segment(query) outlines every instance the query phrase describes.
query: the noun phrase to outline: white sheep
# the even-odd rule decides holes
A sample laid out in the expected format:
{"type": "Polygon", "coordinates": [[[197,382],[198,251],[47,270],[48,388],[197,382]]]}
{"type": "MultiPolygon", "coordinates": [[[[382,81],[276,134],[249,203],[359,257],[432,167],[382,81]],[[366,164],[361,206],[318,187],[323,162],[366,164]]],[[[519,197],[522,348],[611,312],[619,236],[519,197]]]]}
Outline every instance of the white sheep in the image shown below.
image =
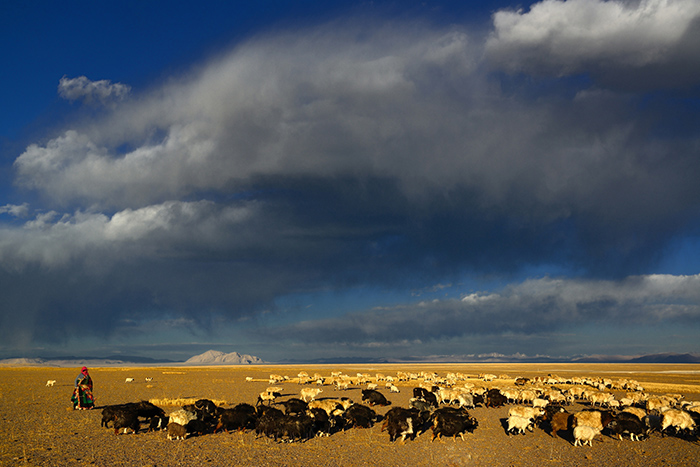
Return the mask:
{"type": "Polygon", "coordinates": [[[394,385],[391,385],[389,388],[391,393],[398,393],[400,392],[398,388],[394,385]]]}
{"type": "Polygon", "coordinates": [[[602,392],[598,392],[590,395],[589,400],[592,406],[598,405],[603,406],[603,404],[607,404],[610,399],[615,397],[611,394],[602,392]]]}
{"type": "Polygon", "coordinates": [[[654,410],[661,412],[668,406],[667,402],[657,397],[653,397],[646,400],[646,408],[647,412],[651,412],[654,410]]]}
{"type": "Polygon", "coordinates": [[[549,401],[545,400],[547,399],[536,398],[532,401],[533,407],[540,408],[544,408],[548,405],[549,401]]]}
{"type": "Polygon", "coordinates": [[[184,409],[179,409],[169,414],[169,422],[178,424],[183,426],[187,425],[189,421],[194,420],[197,418],[196,414],[192,412],[188,411],[184,409]]]}
{"type": "Polygon", "coordinates": [[[623,412],[630,413],[636,416],[642,421],[647,414],[643,409],[642,409],[634,407],[626,407],[623,411],[623,412]]]}
{"type": "Polygon", "coordinates": [[[513,432],[513,430],[517,430],[518,433],[524,434],[526,429],[532,431],[533,431],[532,427],[533,421],[529,418],[522,417],[515,415],[511,415],[507,420],[509,433],[513,432]]]}
{"type": "Polygon", "coordinates": [[[535,399],[537,398],[537,393],[533,390],[524,390],[520,392],[520,402],[523,403],[527,403],[531,402],[535,399]]]}
{"type": "Polygon", "coordinates": [[[548,400],[553,404],[559,404],[563,405],[568,403],[573,402],[573,397],[569,396],[571,397],[571,399],[567,398],[563,393],[556,391],[558,392],[551,392],[548,396],[548,400]]]}
{"type": "Polygon", "coordinates": [[[465,407],[474,408],[475,406],[473,395],[471,394],[462,393],[457,397],[457,401],[459,404],[459,408],[465,407]]]}
{"type": "Polygon", "coordinates": [[[501,391],[501,392],[507,399],[508,403],[515,402],[518,400],[520,392],[517,390],[510,389],[506,389],[501,391]]]}
{"type": "Polygon", "coordinates": [[[347,390],[350,384],[350,382],[348,381],[342,381],[336,380],[335,383],[338,390],[343,389],[343,390],[347,390]]]}
{"type": "Polygon", "coordinates": [[[246,383],[247,382],[251,382],[253,381],[253,377],[249,377],[249,376],[245,378],[246,383]]]}
{"type": "Polygon", "coordinates": [[[47,380],[46,385],[46,387],[53,387],[55,385],[56,381],[57,380],[47,380]]]}
{"type": "Polygon", "coordinates": [[[682,430],[687,431],[691,431],[695,429],[695,423],[691,416],[687,412],[676,409],[669,409],[663,413],[661,430],[662,432],[672,426],[678,431],[682,430]]]}
{"type": "Polygon", "coordinates": [[[534,419],[540,417],[544,415],[544,411],[542,408],[536,407],[515,406],[510,408],[508,412],[509,416],[515,416],[530,419],[534,419]]]}
{"type": "Polygon", "coordinates": [[[134,378],[128,377],[125,379],[125,383],[129,383],[134,382],[134,378]]]}
{"type": "Polygon", "coordinates": [[[624,397],[619,400],[621,406],[625,407],[629,407],[634,405],[634,403],[635,403],[633,399],[625,397],[624,397]]]}
{"type": "Polygon", "coordinates": [[[439,403],[451,403],[451,401],[456,399],[460,392],[458,391],[447,389],[440,389],[437,393],[437,398],[439,403]]]}
{"type": "Polygon", "coordinates": [[[301,398],[306,402],[308,402],[307,398],[314,400],[316,396],[323,391],[322,389],[318,388],[303,388],[301,391],[301,398]]]}
{"type": "Polygon", "coordinates": [[[277,393],[265,391],[260,393],[258,399],[257,403],[265,403],[266,401],[270,404],[274,402],[277,396],[277,393]]]}
{"type": "Polygon", "coordinates": [[[593,428],[600,432],[613,418],[611,414],[606,412],[605,415],[601,412],[597,411],[581,411],[573,414],[573,426],[580,426],[585,425],[593,428]]]}
{"type": "Polygon", "coordinates": [[[339,401],[328,399],[322,400],[313,400],[308,403],[308,409],[319,408],[323,410],[330,416],[332,415],[334,411],[341,409],[344,411],[343,405],[339,401]]]}
{"type": "Polygon", "coordinates": [[[600,430],[586,425],[581,425],[574,427],[573,432],[574,440],[574,446],[581,446],[587,444],[592,447],[592,441],[595,436],[600,433],[600,430]]]}

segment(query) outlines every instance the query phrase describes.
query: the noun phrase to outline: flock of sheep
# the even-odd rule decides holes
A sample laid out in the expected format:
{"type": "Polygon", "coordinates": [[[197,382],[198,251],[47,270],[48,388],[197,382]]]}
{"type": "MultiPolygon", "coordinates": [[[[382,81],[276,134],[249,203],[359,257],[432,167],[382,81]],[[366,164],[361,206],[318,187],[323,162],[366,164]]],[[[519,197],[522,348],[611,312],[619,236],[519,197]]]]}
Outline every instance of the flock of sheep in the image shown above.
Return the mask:
{"type": "Polygon", "coordinates": [[[492,381],[509,379],[507,375],[467,375],[450,372],[442,378],[435,373],[411,373],[397,372],[396,376],[359,374],[351,376],[336,372],[326,376],[301,372],[294,378],[270,374],[268,388],[260,393],[255,404],[241,403],[231,408],[218,407],[210,400],[202,399],[169,413],[147,401],[107,406],[102,410],[102,427],[111,425],[115,433],[140,430],[145,421],[149,430],[166,429],[168,439],[184,439],[189,436],[219,432],[254,430],[257,436],[292,442],[308,440],[316,436],[326,436],[352,428],[369,428],[381,421],[381,430],[388,432],[390,441],[412,439],[428,430],[432,431],[432,440],[443,437],[463,438],[478,427],[478,420],[467,411],[477,406],[500,407],[511,403],[508,414],[502,421],[505,434],[523,434],[537,427],[548,430],[554,438],[564,431],[574,445],[591,445],[594,438],[604,432],[620,439],[627,435],[633,442],[648,437],[653,432],[677,436],[697,441],[697,426],[700,421],[700,402],[685,401],[681,394],[648,395],[637,381],[582,378],[565,379],[555,376],[534,379],[516,378],[513,385],[497,387],[492,381]],[[391,402],[379,389],[392,393],[399,392],[397,384],[413,390],[407,407],[392,406],[383,416],[374,411],[377,406],[390,406],[391,402]],[[361,388],[361,404],[348,398],[319,398],[324,386],[333,385],[336,389],[361,388]],[[281,399],[289,383],[297,383],[299,397],[281,399]],[[589,406],[579,411],[569,410],[573,403],[589,406]],[[616,398],[612,390],[624,395],[616,398]]]}

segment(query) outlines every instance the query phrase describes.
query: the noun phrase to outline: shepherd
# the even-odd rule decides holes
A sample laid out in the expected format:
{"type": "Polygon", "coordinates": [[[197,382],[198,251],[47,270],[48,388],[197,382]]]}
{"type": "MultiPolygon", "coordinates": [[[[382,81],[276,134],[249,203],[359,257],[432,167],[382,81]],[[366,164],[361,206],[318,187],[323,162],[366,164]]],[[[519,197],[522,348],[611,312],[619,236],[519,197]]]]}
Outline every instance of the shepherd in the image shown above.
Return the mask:
{"type": "Polygon", "coordinates": [[[76,378],[75,383],[75,388],[71,400],[73,404],[74,410],[81,410],[92,409],[94,408],[93,383],[88,371],[87,367],[82,367],[81,372],[76,378]]]}

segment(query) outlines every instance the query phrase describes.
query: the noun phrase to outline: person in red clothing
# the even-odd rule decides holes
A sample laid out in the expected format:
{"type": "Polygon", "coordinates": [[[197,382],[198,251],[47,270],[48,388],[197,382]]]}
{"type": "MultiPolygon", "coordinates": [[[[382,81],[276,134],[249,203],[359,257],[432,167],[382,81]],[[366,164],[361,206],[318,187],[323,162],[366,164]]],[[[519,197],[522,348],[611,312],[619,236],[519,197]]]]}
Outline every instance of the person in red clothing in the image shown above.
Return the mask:
{"type": "Polygon", "coordinates": [[[75,410],[94,409],[93,383],[88,371],[87,367],[82,367],[81,372],[76,378],[75,383],[75,388],[71,400],[75,410]]]}

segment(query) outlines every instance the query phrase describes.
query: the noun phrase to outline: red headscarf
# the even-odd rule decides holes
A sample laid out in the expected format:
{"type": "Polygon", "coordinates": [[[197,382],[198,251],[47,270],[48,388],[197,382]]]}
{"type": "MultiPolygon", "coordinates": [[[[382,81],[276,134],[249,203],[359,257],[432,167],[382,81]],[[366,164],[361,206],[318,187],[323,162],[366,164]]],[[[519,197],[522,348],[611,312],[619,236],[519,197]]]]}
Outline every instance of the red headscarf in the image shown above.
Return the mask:
{"type": "Polygon", "coordinates": [[[82,366],[81,372],[82,374],[87,375],[88,375],[88,368],[84,366],[83,368],[82,366]]]}

